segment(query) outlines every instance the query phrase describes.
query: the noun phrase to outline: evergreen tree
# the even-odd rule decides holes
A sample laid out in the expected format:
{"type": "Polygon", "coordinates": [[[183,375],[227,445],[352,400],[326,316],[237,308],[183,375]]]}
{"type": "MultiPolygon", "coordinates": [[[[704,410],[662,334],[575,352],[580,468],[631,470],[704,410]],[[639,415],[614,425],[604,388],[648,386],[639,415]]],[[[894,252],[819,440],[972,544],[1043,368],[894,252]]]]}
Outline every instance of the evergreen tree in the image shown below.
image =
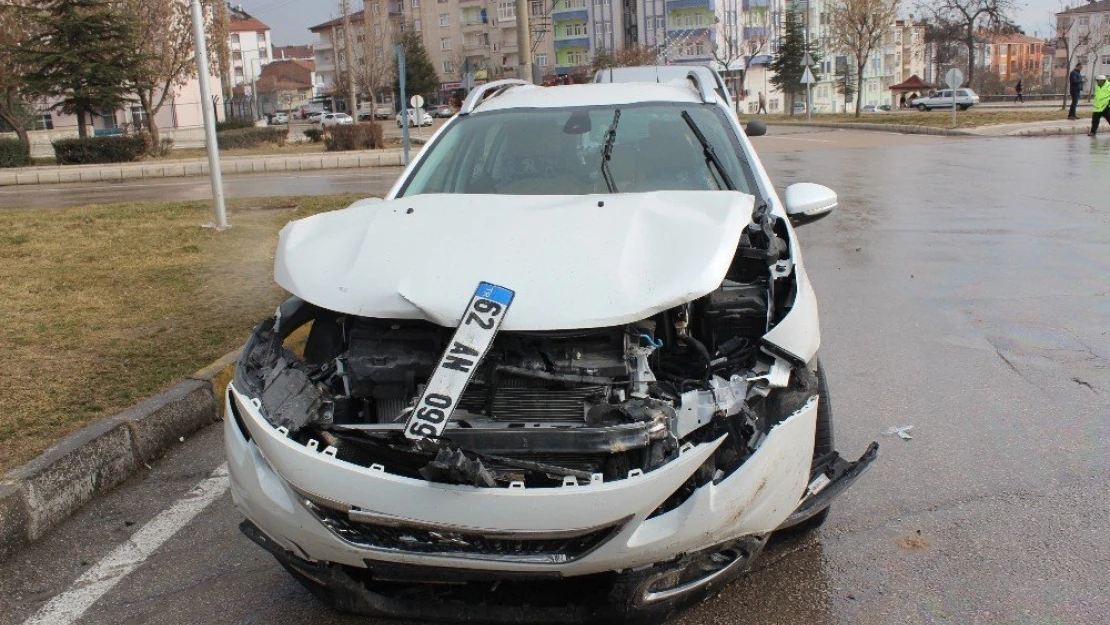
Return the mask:
{"type": "Polygon", "coordinates": [[[855,96],[857,92],[855,73],[850,69],[847,61],[847,57],[838,57],[836,60],[836,91],[845,98],[845,112],[847,112],[847,105],[855,96]]]}
{"type": "Polygon", "coordinates": [[[771,81],[788,98],[790,114],[793,115],[793,102],[798,93],[805,93],[805,85],[800,84],[805,70],[802,64],[807,51],[809,52],[815,65],[820,62],[815,43],[811,42],[807,49],[805,38],[804,17],[793,4],[786,12],[784,34],[779,40],[778,50],[770,67],[773,73],[771,81]]]}
{"type": "MultiPolygon", "coordinates": [[[[406,93],[407,97],[418,94],[428,99],[438,93],[440,84],[438,75],[428,56],[421,37],[418,33],[409,31],[402,35],[402,43],[405,53],[405,63],[406,93]]],[[[399,79],[394,78],[394,91],[400,94],[399,79]]],[[[395,58],[394,75],[398,75],[395,58]]]]}
{"type": "Polygon", "coordinates": [[[38,4],[37,10],[32,16],[34,34],[18,52],[17,61],[32,69],[23,77],[26,93],[33,97],[60,100],[53,108],[78,117],[79,137],[87,137],[87,123],[91,116],[104,110],[115,110],[128,101],[132,89],[128,79],[141,59],[132,44],[133,17],[114,12],[108,0],[47,0],[38,4]]]}

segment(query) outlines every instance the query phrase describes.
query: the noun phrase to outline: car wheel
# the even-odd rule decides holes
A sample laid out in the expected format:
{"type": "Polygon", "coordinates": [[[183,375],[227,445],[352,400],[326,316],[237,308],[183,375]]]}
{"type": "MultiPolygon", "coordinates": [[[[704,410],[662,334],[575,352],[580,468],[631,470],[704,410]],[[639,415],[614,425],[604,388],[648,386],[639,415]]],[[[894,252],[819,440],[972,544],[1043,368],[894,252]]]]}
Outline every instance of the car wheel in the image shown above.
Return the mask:
{"type": "MultiPolygon", "coordinates": [[[[816,421],[813,462],[833,452],[835,448],[832,409],[825,370],[819,358],[816,361],[816,373],[818,388],[818,407],[816,421]]],[[[831,504],[812,517],[796,525],[776,532],[783,535],[794,535],[812,531],[820,527],[827,521],[831,508],[831,504]]]]}
{"type": "Polygon", "coordinates": [[[921,112],[926,112],[928,111],[928,107],[924,104],[918,104],[916,108],[921,112]]]}
{"type": "Polygon", "coordinates": [[[960,105],[960,107],[959,107],[961,111],[965,111],[969,109],[971,107],[968,105],[960,105]]]}

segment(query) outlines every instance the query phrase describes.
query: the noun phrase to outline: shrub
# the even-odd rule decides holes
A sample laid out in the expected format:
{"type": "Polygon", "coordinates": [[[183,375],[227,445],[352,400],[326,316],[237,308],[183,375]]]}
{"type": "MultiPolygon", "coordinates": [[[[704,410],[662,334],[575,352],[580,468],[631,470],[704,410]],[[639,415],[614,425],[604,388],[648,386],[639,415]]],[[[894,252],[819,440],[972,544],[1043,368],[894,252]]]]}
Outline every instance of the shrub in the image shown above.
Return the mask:
{"type": "Polygon", "coordinates": [[[217,122],[216,127],[217,132],[255,127],[254,121],[249,119],[229,119],[222,122],[217,122]]]}
{"type": "Polygon", "coordinates": [[[142,134],[125,135],[62,139],[53,142],[56,160],[59,165],[113,163],[134,161],[146,152],[148,139],[142,134]]]}
{"type": "Polygon", "coordinates": [[[384,147],[383,132],[381,125],[375,122],[369,122],[346,125],[339,125],[328,128],[324,138],[326,151],[342,151],[368,149],[379,149],[384,147]]]}
{"type": "Polygon", "coordinates": [[[303,132],[304,136],[309,139],[313,143],[318,143],[322,140],[323,136],[323,131],[319,128],[310,128],[303,132]]]}
{"type": "Polygon", "coordinates": [[[20,167],[32,164],[32,161],[26,153],[23,144],[17,139],[0,139],[0,168],[11,167],[20,167]]]}
{"type": "Polygon", "coordinates": [[[283,127],[272,128],[268,127],[253,127],[225,131],[217,133],[217,141],[220,149],[247,148],[255,148],[265,144],[271,144],[282,147],[286,142],[288,135],[288,129],[283,127]]]}

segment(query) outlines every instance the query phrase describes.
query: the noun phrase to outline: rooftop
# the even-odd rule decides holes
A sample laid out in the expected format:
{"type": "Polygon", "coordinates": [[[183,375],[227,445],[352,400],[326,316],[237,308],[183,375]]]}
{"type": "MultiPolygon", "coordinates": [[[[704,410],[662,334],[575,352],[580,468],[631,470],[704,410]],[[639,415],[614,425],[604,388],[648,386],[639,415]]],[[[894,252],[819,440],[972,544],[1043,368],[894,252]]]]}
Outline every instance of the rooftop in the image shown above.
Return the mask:
{"type": "Polygon", "coordinates": [[[314,55],[311,45],[290,45],[288,46],[273,46],[272,53],[274,60],[307,59],[313,59],[314,55]]]}
{"type": "Polygon", "coordinates": [[[265,31],[271,30],[269,26],[237,7],[231,7],[229,10],[229,15],[228,32],[242,32],[265,31]]]}
{"type": "Polygon", "coordinates": [[[1110,0],[1102,0],[1095,2],[1091,2],[1084,4],[1078,5],[1070,9],[1056,13],[1056,15],[1086,13],[1110,12],[1110,0]]]}
{"type": "MultiPolygon", "coordinates": [[[[311,32],[315,32],[336,26],[342,25],[343,21],[343,17],[341,17],[308,28],[311,32]]],[[[352,12],[350,17],[351,21],[357,23],[361,23],[363,19],[364,11],[352,12]]]]}

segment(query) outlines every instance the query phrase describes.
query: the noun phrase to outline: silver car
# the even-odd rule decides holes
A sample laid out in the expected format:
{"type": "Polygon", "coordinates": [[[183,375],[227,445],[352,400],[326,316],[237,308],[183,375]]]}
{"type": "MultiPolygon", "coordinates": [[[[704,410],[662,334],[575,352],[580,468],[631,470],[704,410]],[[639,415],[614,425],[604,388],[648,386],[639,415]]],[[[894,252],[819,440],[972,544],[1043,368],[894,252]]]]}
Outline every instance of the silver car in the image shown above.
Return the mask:
{"type": "Polygon", "coordinates": [[[938,108],[951,109],[954,101],[959,110],[966,110],[980,102],[979,96],[970,88],[955,89],[955,97],[953,101],[953,90],[945,89],[923,97],[916,98],[911,102],[912,106],[923,112],[938,108]]]}

